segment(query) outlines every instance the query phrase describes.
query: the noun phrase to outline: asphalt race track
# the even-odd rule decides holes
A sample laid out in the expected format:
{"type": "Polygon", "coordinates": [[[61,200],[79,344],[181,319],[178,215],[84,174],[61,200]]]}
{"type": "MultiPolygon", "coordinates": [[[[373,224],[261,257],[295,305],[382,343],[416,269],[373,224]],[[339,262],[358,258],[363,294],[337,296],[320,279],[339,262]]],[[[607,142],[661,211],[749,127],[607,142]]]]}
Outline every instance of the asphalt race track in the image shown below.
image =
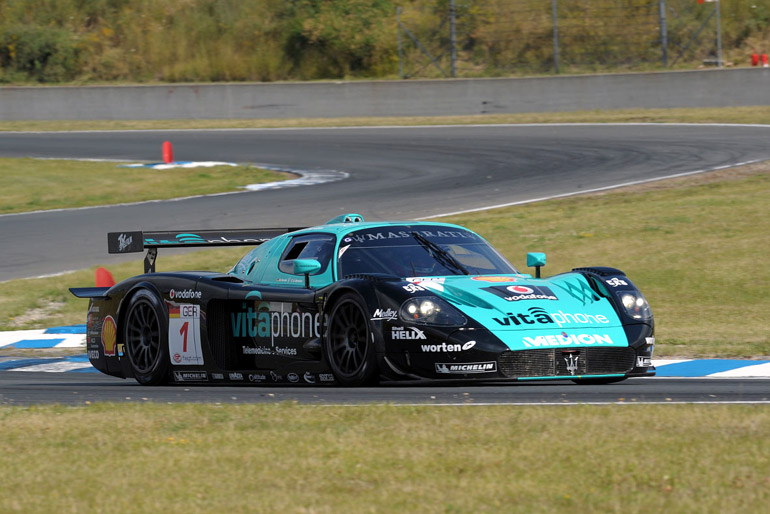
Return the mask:
{"type": "Polygon", "coordinates": [[[383,386],[376,388],[348,388],[297,386],[293,387],[177,386],[153,387],[140,386],[133,380],[124,380],[96,373],[76,374],[34,372],[1,372],[0,377],[0,404],[19,405],[54,403],[81,405],[87,402],[134,402],[261,403],[293,401],[303,404],[326,405],[350,405],[366,403],[387,403],[407,405],[522,404],[542,405],[587,403],[594,404],[623,403],[627,404],[658,403],[770,403],[770,380],[750,379],[686,379],[638,378],[611,385],[577,385],[567,381],[537,384],[414,386],[383,386]]]}
{"type": "MultiPolygon", "coordinates": [[[[0,281],[53,273],[107,263],[122,258],[106,254],[107,231],[302,226],[324,221],[344,212],[357,212],[372,220],[407,219],[557,195],[770,158],[769,127],[658,125],[520,125],[516,126],[484,126],[263,130],[94,132],[66,133],[0,133],[0,156],[120,159],[159,162],[164,139],[173,142],[178,160],[221,160],[303,170],[335,170],[349,172],[349,179],[319,185],[196,198],[170,202],[0,216],[0,281]]],[[[120,201],[121,191],[115,190],[116,201],[120,201]]]]}
{"type": "MultiPolygon", "coordinates": [[[[0,133],[0,157],[86,158],[159,161],[162,141],[172,140],[178,160],[220,160],[304,171],[338,170],[350,174],[348,179],[318,185],[130,205],[0,216],[0,281],[47,274],[112,262],[119,258],[106,253],[107,231],[301,226],[321,222],[343,212],[358,212],[370,219],[409,219],[573,193],[628,183],[770,159],[770,127],[661,125],[519,125],[509,126],[407,127],[331,129],[38,133],[0,133]]],[[[77,374],[29,372],[0,372],[0,404],[58,403],[79,405],[87,401],[226,402],[294,401],[316,404],[352,404],[371,401],[411,404],[521,403],[532,404],[590,403],[770,402],[770,380],[751,379],[631,379],[617,385],[579,386],[570,383],[452,386],[387,386],[375,389],[255,387],[147,387],[95,373],[77,374]]]]}

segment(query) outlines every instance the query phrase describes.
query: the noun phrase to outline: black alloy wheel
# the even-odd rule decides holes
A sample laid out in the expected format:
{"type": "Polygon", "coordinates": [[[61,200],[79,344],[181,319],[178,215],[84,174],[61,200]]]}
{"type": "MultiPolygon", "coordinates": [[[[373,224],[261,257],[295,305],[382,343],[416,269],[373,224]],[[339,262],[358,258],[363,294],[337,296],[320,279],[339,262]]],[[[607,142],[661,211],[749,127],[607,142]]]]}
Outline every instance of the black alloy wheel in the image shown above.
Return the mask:
{"type": "Polygon", "coordinates": [[[334,375],[340,384],[347,386],[357,386],[373,384],[376,380],[377,374],[376,355],[371,326],[366,311],[358,297],[353,294],[346,294],[337,301],[330,315],[325,340],[326,355],[334,375]]]}
{"type": "Polygon", "coordinates": [[[167,319],[160,300],[156,295],[146,289],[141,289],[131,297],[125,318],[124,331],[124,343],[135,378],[142,385],[158,385],[167,381],[169,368],[167,333],[167,319]]]}

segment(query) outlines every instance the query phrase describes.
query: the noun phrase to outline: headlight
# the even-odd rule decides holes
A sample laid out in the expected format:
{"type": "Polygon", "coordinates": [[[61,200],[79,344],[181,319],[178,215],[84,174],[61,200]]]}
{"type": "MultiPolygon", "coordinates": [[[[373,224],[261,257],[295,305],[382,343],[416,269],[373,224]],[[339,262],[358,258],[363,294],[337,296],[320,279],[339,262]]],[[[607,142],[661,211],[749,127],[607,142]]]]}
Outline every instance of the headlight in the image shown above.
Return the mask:
{"type": "Polygon", "coordinates": [[[643,320],[652,318],[652,313],[649,305],[643,295],[638,291],[615,291],[616,294],[620,300],[621,304],[628,315],[633,318],[643,320]]]}
{"type": "Polygon", "coordinates": [[[403,303],[399,310],[399,316],[402,321],[413,323],[429,325],[458,326],[466,325],[467,320],[459,311],[443,300],[437,297],[418,297],[409,299],[403,303]]]}

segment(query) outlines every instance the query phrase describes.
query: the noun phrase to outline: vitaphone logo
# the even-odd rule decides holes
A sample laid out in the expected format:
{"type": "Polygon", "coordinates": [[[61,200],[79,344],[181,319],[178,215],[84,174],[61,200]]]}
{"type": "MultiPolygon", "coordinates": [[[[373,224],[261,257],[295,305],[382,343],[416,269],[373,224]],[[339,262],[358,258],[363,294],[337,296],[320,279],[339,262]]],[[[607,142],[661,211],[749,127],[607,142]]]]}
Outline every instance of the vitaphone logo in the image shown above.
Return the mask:
{"type": "Polygon", "coordinates": [[[234,337],[265,338],[270,338],[273,344],[276,338],[296,338],[305,339],[315,337],[320,337],[320,326],[321,318],[320,314],[295,312],[291,311],[291,304],[283,303],[278,303],[279,309],[271,309],[271,302],[256,302],[256,309],[251,305],[244,302],[242,306],[243,311],[231,313],[231,327],[234,337]]]}
{"type": "Polygon", "coordinates": [[[579,323],[580,324],[608,324],[610,321],[605,315],[594,315],[579,313],[572,314],[561,311],[548,313],[542,307],[534,307],[529,309],[527,314],[522,313],[516,314],[509,312],[505,318],[493,318],[493,320],[502,326],[520,325],[524,324],[528,325],[539,324],[556,324],[560,327],[565,324],[579,323]]]}

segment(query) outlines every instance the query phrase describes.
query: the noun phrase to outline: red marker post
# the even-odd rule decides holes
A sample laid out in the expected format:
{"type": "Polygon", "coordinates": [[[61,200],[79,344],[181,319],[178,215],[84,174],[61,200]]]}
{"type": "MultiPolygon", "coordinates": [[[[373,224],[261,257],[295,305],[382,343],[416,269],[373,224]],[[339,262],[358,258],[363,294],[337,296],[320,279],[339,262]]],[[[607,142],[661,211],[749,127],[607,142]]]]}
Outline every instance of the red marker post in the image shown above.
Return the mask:
{"type": "Polygon", "coordinates": [[[163,162],[167,164],[174,161],[173,150],[172,144],[168,141],[165,141],[162,146],[163,156],[163,162]]]}

